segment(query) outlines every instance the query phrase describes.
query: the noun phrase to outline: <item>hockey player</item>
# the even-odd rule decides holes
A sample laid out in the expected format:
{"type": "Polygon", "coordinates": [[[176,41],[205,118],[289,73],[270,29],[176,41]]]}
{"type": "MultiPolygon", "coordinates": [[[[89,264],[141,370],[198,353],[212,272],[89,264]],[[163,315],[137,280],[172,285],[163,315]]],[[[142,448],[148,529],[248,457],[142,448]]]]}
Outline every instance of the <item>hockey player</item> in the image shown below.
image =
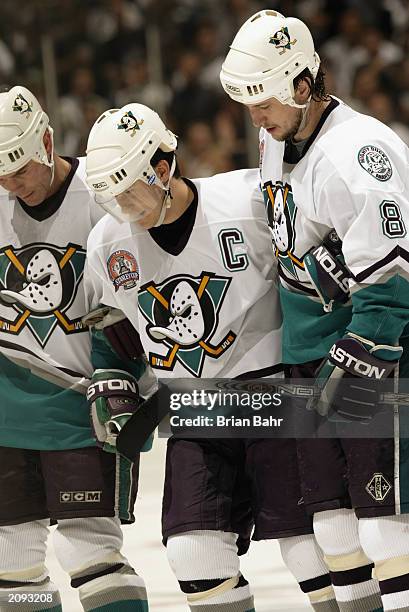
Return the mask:
{"type": "MultiPolygon", "coordinates": [[[[332,380],[349,377],[342,399],[334,397],[333,407],[343,417],[362,419],[371,418],[371,389],[367,389],[365,378],[375,371],[385,377],[404,373],[406,360],[401,348],[409,325],[408,245],[408,148],[389,128],[372,118],[358,113],[325,92],[324,77],[311,35],[304,22],[267,9],[254,15],[239,29],[221,70],[222,85],[231,98],[246,105],[255,126],[260,128],[260,154],[261,182],[281,277],[280,295],[284,316],[284,362],[290,365],[295,378],[312,376],[324,359],[319,375],[325,398],[332,380]],[[358,403],[353,387],[362,389],[364,403],[358,403]]],[[[314,531],[327,559],[341,610],[372,610],[380,605],[375,581],[371,579],[371,560],[375,565],[373,575],[379,579],[384,610],[409,610],[408,476],[408,441],[396,435],[395,439],[303,440],[299,441],[300,469],[306,506],[314,515],[314,531]]],[[[395,423],[397,435],[401,416],[396,408],[395,423]]]]}
{"type": "MultiPolygon", "coordinates": [[[[55,555],[77,589],[84,610],[148,611],[144,583],[121,553],[122,539],[120,520],[132,523],[138,465],[104,452],[96,446],[89,420],[86,392],[94,367],[122,367],[122,362],[101,345],[95,344],[93,364],[90,357],[90,335],[80,318],[86,314],[82,279],[88,234],[101,215],[85,182],[85,159],[62,158],[53,151],[53,132],[46,114],[33,94],[21,85],[0,94],[0,235],[0,480],[2,493],[0,504],[0,607],[2,611],[16,609],[22,612],[62,609],[57,588],[50,580],[45,564],[46,544],[50,519],[58,523],[54,538],[55,555]]],[[[142,364],[134,364],[133,373],[138,376],[145,370],[142,364]]]]}
{"type": "MultiPolygon", "coordinates": [[[[109,214],[91,232],[88,244],[86,285],[92,309],[103,304],[123,311],[138,331],[150,364],[160,378],[254,378],[271,376],[281,368],[280,328],[281,324],[269,233],[264,220],[264,205],[259,191],[257,170],[237,171],[197,180],[181,178],[176,161],[176,139],[153,110],[137,103],[105,112],[95,123],[89,136],[87,152],[87,182],[109,214]],[[119,272],[125,259],[129,273],[119,272]]],[[[298,489],[294,440],[185,439],[169,438],[163,506],[163,535],[170,564],[192,611],[254,612],[254,601],[247,581],[240,573],[238,554],[247,551],[253,520],[255,524],[254,540],[280,538],[292,543],[292,553],[285,558],[288,565],[304,566],[300,587],[315,601],[328,596],[331,589],[328,573],[305,516],[298,489]]],[[[318,608],[324,612],[338,608],[325,604],[318,608]]]]}

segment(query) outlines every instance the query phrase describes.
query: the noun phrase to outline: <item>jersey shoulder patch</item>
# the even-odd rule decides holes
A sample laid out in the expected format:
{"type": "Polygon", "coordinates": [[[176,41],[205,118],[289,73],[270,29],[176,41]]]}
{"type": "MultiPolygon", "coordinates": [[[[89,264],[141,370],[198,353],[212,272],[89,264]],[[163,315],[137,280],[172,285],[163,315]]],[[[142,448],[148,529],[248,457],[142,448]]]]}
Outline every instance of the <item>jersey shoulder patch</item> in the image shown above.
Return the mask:
{"type": "Polygon", "coordinates": [[[377,120],[371,117],[356,113],[348,120],[336,125],[320,140],[319,145],[321,153],[321,164],[326,176],[337,173],[348,186],[351,192],[360,192],[364,190],[377,191],[386,189],[390,192],[401,192],[404,187],[403,181],[409,161],[408,149],[401,139],[388,127],[377,120]]]}

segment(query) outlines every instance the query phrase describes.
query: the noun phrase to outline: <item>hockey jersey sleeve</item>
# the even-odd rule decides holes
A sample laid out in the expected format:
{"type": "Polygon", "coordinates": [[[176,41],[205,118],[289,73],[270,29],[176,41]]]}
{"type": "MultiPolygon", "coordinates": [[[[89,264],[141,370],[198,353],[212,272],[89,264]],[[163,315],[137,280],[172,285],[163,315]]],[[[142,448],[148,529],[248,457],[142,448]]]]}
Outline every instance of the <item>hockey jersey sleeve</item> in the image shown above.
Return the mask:
{"type": "MultiPolygon", "coordinates": [[[[91,361],[94,369],[118,369],[131,373],[137,380],[141,397],[148,398],[157,391],[157,378],[143,356],[139,359],[123,359],[115,352],[102,330],[97,330],[94,326],[91,330],[91,361]]],[[[104,267],[97,264],[102,262],[98,256],[98,251],[93,251],[87,258],[84,273],[84,287],[87,306],[89,312],[100,306],[118,307],[110,287],[105,281],[102,275],[104,267]]],[[[153,442],[153,433],[141,449],[143,453],[151,450],[153,442]]]]}
{"type": "Polygon", "coordinates": [[[114,308],[118,308],[117,302],[111,288],[104,277],[104,270],[97,250],[95,251],[88,251],[84,271],[84,288],[87,311],[89,312],[102,304],[114,308]]]}
{"type": "Polygon", "coordinates": [[[350,284],[353,308],[352,318],[347,330],[380,344],[397,345],[401,336],[409,332],[409,237],[407,233],[409,226],[409,216],[408,151],[404,144],[397,138],[390,144],[384,141],[359,147],[348,169],[344,166],[332,167],[315,198],[315,212],[318,219],[336,230],[343,243],[342,249],[346,264],[353,275],[350,284]]]}
{"type": "MultiPolygon", "coordinates": [[[[148,396],[153,391],[156,384],[156,380],[153,374],[147,366],[146,361],[142,358],[137,360],[123,359],[115,352],[104,334],[101,330],[92,328],[91,333],[91,358],[92,364],[95,369],[121,369],[130,373],[142,382],[141,395],[148,396]]],[[[84,286],[87,306],[89,312],[101,306],[109,306],[113,308],[119,308],[110,288],[103,278],[98,265],[99,260],[97,252],[91,253],[86,262],[84,273],[84,286]]]]}

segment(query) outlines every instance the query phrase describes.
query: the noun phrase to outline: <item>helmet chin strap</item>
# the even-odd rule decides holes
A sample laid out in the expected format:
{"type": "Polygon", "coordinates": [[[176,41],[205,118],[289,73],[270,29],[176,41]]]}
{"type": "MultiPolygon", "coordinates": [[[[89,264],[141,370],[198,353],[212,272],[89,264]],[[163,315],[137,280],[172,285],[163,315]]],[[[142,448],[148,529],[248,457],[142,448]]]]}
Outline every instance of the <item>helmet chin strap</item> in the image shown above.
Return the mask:
{"type": "Polygon", "coordinates": [[[50,187],[52,186],[55,174],[54,152],[54,141],[53,130],[54,129],[50,128],[51,146],[51,153],[50,157],[49,166],[51,168],[51,172],[50,187]]]}
{"type": "Polygon", "coordinates": [[[165,192],[162,202],[160,214],[158,219],[154,227],[158,227],[162,225],[166,215],[167,210],[171,207],[171,201],[173,198],[171,192],[170,186],[170,182],[173,176],[176,166],[176,158],[174,154],[169,174],[169,176],[166,186],[159,180],[165,192]]]}
{"type": "Polygon", "coordinates": [[[49,167],[51,170],[49,189],[51,188],[54,178],[55,174],[54,153],[54,131],[52,127],[48,125],[48,131],[50,135],[51,147],[50,159],[44,145],[43,146],[44,153],[41,159],[41,163],[49,167]]]}
{"type": "Polygon", "coordinates": [[[294,98],[291,98],[291,101],[285,103],[287,104],[293,108],[304,109],[306,109],[309,104],[311,98],[304,104],[299,104],[294,101],[294,98]]]}
{"type": "Polygon", "coordinates": [[[160,214],[158,219],[156,223],[153,227],[157,227],[161,226],[165,218],[167,210],[170,208],[171,204],[171,200],[173,199],[171,194],[170,187],[165,193],[162,202],[160,214]]]}
{"type": "Polygon", "coordinates": [[[47,129],[50,135],[51,147],[51,151],[49,156],[45,147],[44,143],[41,143],[40,152],[35,153],[37,154],[31,158],[36,162],[45,165],[51,169],[50,180],[48,188],[49,191],[52,186],[55,174],[54,151],[54,131],[52,127],[48,126],[47,129]]]}
{"type": "Polygon", "coordinates": [[[298,132],[301,132],[305,127],[307,123],[308,117],[308,113],[310,105],[312,98],[312,96],[310,96],[305,105],[299,106],[299,108],[301,108],[302,115],[302,119],[299,127],[298,132]]]}

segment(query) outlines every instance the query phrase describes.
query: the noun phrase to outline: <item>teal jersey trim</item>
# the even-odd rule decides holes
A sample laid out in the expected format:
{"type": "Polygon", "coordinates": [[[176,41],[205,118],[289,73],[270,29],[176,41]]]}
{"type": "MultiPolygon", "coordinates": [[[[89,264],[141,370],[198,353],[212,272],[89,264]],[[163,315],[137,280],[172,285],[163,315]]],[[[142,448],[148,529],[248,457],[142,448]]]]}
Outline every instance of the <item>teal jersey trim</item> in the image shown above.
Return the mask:
{"type": "Polygon", "coordinates": [[[347,326],[351,320],[352,312],[352,306],[335,304],[332,312],[325,313],[321,303],[313,300],[308,296],[290,291],[280,285],[280,297],[283,316],[283,364],[300,364],[325,357],[333,343],[344,335],[347,326]]]}
{"type": "Polygon", "coordinates": [[[135,360],[124,360],[118,356],[116,352],[112,348],[109,342],[102,331],[93,328],[91,334],[92,343],[91,354],[91,360],[92,364],[95,369],[120,369],[128,372],[134,376],[137,380],[142,376],[146,368],[146,364],[143,359],[135,360]]]}
{"type": "Polygon", "coordinates": [[[89,421],[89,411],[85,396],[71,389],[65,389],[35,375],[29,370],[14,363],[0,354],[0,446],[41,450],[60,450],[93,446],[94,442],[89,421]]]}
{"type": "Polygon", "coordinates": [[[352,318],[348,327],[349,331],[371,340],[378,344],[398,345],[400,341],[400,337],[409,335],[409,281],[397,274],[384,283],[370,285],[356,291],[352,296],[353,310],[352,318]]]}

